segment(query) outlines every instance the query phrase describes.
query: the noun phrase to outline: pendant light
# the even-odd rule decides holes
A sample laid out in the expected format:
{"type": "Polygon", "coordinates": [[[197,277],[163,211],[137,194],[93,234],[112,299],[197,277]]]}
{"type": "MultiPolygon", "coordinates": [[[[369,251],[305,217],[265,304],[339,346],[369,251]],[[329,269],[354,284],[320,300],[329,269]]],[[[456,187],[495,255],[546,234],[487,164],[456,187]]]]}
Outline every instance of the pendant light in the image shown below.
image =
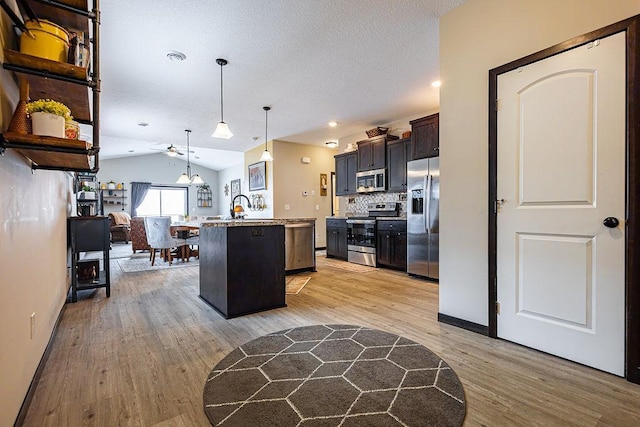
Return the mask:
{"type": "Polygon", "coordinates": [[[268,112],[271,108],[267,106],[262,107],[265,111],[265,149],[261,156],[260,161],[272,161],[274,160],[271,154],[268,150],[268,145],[267,147],[268,139],[267,134],[268,116],[268,112]]]}
{"type": "Polygon", "coordinates": [[[212,135],[212,137],[227,139],[231,138],[233,135],[230,130],[228,126],[224,121],[223,108],[223,71],[222,73],[223,66],[227,65],[228,61],[226,59],[218,58],[215,62],[220,65],[221,71],[220,75],[221,77],[221,87],[220,91],[221,109],[221,120],[218,124],[215,131],[212,135]]]}
{"type": "Polygon", "coordinates": [[[184,130],[187,134],[187,168],[186,172],[181,175],[176,182],[178,184],[203,184],[204,182],[201,177],[197,174],[191,176],[190,158],[190,154],[189,137],[191,130],[184,130]]]}

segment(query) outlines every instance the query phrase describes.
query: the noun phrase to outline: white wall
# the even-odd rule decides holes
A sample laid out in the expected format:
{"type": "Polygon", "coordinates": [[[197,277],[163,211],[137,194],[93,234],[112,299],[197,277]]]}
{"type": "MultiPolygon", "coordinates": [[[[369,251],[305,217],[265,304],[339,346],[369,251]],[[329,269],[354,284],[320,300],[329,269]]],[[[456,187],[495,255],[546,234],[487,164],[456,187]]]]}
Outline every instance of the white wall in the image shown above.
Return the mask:
{"type": "Polygon", "coordinates": [[[218,171],[218,184],[217,191],[219,203],[218,214],[224,217],[230,215],[231,191],[231,181],[237,179],[241,179],[241,185],[243,185],[244,177],[244,163],[239,164],[220,171],[218,171]],[[228,194],[225,195],[225,186],[228,186],[228,194]]]}
{"type": "MultiPolygon", "coordinates": [[[[170,157],[165,154],[159,153],[150,155],[105,160],[101,160],[97,179],[101,182],[115,181],[117,183],[124,182],[126,190],[125,195],[125,211],[131,213],[130,199],[131,195],[131,182],[150,182],[154,184],[174,185],[179,176],[186,171],[186,162],[170,157]]],[[[191,171],[192,175],[197,173],[210,187],[212,191],[212,207],[197,207],[197,185],[190,185],[189,190],[189,203],[190,215],[205,215],[209,216],[218,215],[220,210],[220,194],[218,190],[218,172],[196,165],[191,164],[191,171]]],[[[105,215],[110,212],[120,210],[120,206],[115,205],[111,208],[105,207],[105,215]]]]}
{"type": "Polygon", "coordinates": [[[280,141],[274,141],[273,181],[275,190],[274,197],[274,218],[316,218],[315,237],[315,247],[326,247],[326,216],[331,216],[331,197],[330,188],[327,188],[326,196],[321,195],[320,186],[320,174],[326,174],[328,186],[331,173],[335,168],[334,156],[335,150],[323,147],[280,141]],[[309,164],[302,163],[301,157],[307,157],[311,160],[309,164]],[[302,195],[305,190],[307,195],[302,195]]]}
{"type": "MultiPolygon", "coordinates": [[[[44,351],[51,336],[55,322],[65,302],[69,284],[67,273],[66,220],[72,209],[71,187],[72,179],[66,172],[37,170],[33,174],[27,161],[14,150],[10,149],[0,159],[0,323],[0,415],[0,426],[13,425],[44,351]],[[31,338],[30,319],[31,314],[35,312],[35,334],[31,338]]],[[[18,99],[18,91],[11,72],[0,69],[0,129],[6,129],[18,99]]],[[[11,23],[2,12],[0,28],[4,48],[12,48],[13,34],[11,23]]],[[[3,54],[0,50],[0,60],[4,62],[3,54]]]]}
{"type": "Polygon", "coordinates": [[[640,13],[640,1],[580,0],[470,0],[440,19],[440,76],[443,83],[440,93],[441,236],[440,241],[440,313],[488,326],[488,257],[487,253],[488,213],[488,70],[569,39],[640,13]]]}

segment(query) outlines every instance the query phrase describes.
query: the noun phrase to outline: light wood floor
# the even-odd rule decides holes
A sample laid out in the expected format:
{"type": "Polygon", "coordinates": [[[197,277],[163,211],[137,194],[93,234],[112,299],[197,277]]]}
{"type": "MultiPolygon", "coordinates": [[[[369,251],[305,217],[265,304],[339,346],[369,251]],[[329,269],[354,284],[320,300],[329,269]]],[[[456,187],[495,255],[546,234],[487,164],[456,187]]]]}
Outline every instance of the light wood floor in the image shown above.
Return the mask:
{"type": "Polygon", "coordinates": [[[287,296],[288,307],[226,321],[198,297],[198,267],[124,274],[112,263],[112,298],[106,298],[103,289],[82,294],[77,304],[67,304],[54,346],[26,418],[26,426],[205,426],[210,425],[203,411],[202,394],[204,382],[211,368],[235,347],[264,334],[292,327],[325,323],[357,324],[388,331],[419,342],[441,356],[454,368],[465,388],[468,409],[464,426],[549,426],[640,425],[640,387],[617,377],[512,344],[480,335],[437,322],[438,285],[382,268],[370,273],[354,273],[323,265],[324,258],[318,256],[318,272],[308,274],[312,278],[299,295],[287,296]]]}

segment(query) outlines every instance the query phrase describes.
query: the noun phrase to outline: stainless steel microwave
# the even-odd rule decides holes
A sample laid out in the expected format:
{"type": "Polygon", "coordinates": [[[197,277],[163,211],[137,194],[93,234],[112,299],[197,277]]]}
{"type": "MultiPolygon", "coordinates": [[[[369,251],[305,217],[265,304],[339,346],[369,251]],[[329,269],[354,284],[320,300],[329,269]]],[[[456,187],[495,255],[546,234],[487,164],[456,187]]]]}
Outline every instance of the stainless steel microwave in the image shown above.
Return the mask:
{"type": "Polygon", "coordinates": [[[386,191],[386,169],[378,169],[356,173],[356,190],[358,193],[362,193],[382,191],[386,191]]]}

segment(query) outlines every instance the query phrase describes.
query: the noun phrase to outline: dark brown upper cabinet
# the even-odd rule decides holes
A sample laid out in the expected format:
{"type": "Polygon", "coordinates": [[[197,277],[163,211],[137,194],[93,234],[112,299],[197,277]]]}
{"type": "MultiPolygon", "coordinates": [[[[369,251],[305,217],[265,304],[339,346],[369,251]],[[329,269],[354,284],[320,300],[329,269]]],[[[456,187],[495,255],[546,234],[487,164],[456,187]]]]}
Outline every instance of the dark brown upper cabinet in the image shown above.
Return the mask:
{"type": "Polygon", "coordinates": [[[340,154],[335,156],[336,188],[336,195],[342,196],[356,193],[356,180],[357,158],[357,152],[350,152],[348,153],[340,154]]]}
{"type": "Polygon", "coordinates": [[[386,168],[386,147],[387,141],[398,140],[398,136],[389,135],[385,135],[361,141],[357,143],[358,163],[358,171],[365,171],[386,168]]]}
{"type": "Polygon", "coordinates": [[[415,160],[423,158],[435,157],[439,156],[439,114],[437,113],[432,115],[411,121],[412,131],[411,139],[412,143],[412,159],[415,160]]]}
{"type": "Polygon", "coordinates": [[[406,173],[407,169],[407,162],[411,160],[411,138],[407,138],[387,143],[387,165],[388,191],[394,191],[405,192],[407,189],[407,177],[406,173]]]}

